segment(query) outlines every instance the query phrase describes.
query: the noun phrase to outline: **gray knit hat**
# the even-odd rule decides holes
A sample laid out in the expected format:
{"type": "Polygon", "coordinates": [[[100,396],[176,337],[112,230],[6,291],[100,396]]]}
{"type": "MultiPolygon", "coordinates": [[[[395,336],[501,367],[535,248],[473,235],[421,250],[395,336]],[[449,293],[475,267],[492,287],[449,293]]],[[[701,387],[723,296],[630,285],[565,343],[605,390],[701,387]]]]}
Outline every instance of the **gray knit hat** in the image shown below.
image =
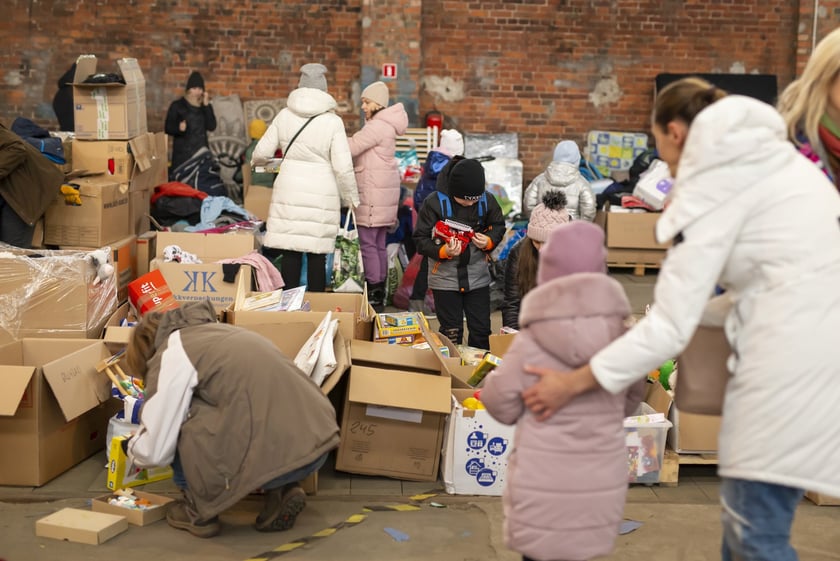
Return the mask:
{"type": "Polygon", "coordinates": [[[325,76],[327,69],[323,64],[317,63],[308,63],[303,65],[300,69],[301,74],[298,87],[313,88],[327,92],[327,82],[325,76]]]}

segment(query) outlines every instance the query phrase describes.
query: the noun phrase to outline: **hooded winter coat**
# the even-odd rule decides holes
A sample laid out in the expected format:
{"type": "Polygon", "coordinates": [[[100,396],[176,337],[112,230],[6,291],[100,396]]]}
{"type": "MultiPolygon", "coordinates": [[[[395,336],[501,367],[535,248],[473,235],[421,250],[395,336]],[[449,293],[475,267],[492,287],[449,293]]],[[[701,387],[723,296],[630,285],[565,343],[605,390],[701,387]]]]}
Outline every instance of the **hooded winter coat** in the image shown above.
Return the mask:
{"type": "Polygon", "coordinates": [[[212,105],[193,106],[183,97],[172,102],[167,112],[164,129],[167,135],[172,136],[172,154],[169,171],[173,171],[196,154],[203,147],[209,148],[208,131],[215,131],[217,123],[212,105]],[[186,121],[186,131],[180,131],[180,125],[181,121],[186,121]]]}
{"type": "Polygon", "coordinates": [[[396,146],[396,137],[405,133],[409,121],[402,103],[397,103],[379,111],[355,134],[348,140],[353,162],[360,203],[354,214],[358,225],[368,227],[392,226],[396,221],[400,192],[400,174],[395,156],[396,146]]]}
{"type": "Polygon", "coordinates": [[[338,428],[334,409],[318,387],[268,340],[260,335],[236,326],[218,323],[211,302],[206,300],[187,304],[165,313],[155,337],[156,352],[149,361],[146,379],[146,398],[141,414],[141,428],[130,441],[129,454],[140,467],[167,465],[173,461],[176,446],[188,485],[187,493],[202,521],[212,518],[267,482],[313,462],[338,444],[338,428]]]}
{"type": "Polygon", "coordinates": [[[831,182],[787,140],[784,119],[770,106],[744,96],[729,96],[702,110],[692,122],[678,165],[670,204],[657,222],[656,239],[661,243],[674,240],[658,275],[652,309],[632,330],[597,354],[589,364],[600,386],[615,393],[683,350],[698,325],[723,326],[733,352],[727,363],[732,374],[725,392],[719,441],[719,475],[840,495],[840,347],[837,343],[840,321],[840,198],[831,182]],[[717,283],[727,292],[709,302],[717,283]]]}
{"type": "Polygon", "coordinates": [[[22,220],[31,226],[40,218],[57,195],[65,175],[46,157],[30,144],[0,123],[0,195],[22,220]]]}
{"type": "Polygon", "coordinates": [[[625,416],[632,414],[643,396],[644,380],[627,391],[612,394],[602,389],[581,395],[545,421],[539,421],[524,405],[520,394],[539,379],[523,371],[525,363],[565,372],[586,364],[592,355],[625,331],[625,321],[631,314],[630,305],[620,284],[603,273],[577,273],[549,281],[536,287],[523,298],[520,319],[521,328],[500,366],[487,376],[480,398],[493,418],[505,424],[516,424],[515,447],[508,461],[507,482],[503,498],[505,516],[504,539],[508,547],[528,557],[541,560],[586,560],[610,553],[621,523],[627,490],[628,462],[622,421],[625,416]]]}
{"type": "Polygon", "coordinates": [[[332,253],[339,226],[341,207],[357,207],[359,199],[347,137],[342,119],[334,113],[336,102],[330,94],[315,88],[297,88],[289,94],[286,107],[278,113],[253,151],[253,160],[273,158],[278,147],[282,150],[284,158],[274,183],[264,244],[271,248],[321,254],[332,253]],[[288,153],[286,149],[290,141],[309,118],[316,116],[297,137],[288,153]]]}
{"type": "Polygon", "coordinates": [[[567,201],[566,207],[572,219],[594,220],[596,212],[595,197],[588,182],[581,174],[577,166],[566,162],[553,161],[547,167],[545,171],[534,178],[525,191],[523,198],[524,210],[529,213],[541,202],[544,194],[551,190],[561,190],[565,194],[567,201]]]}

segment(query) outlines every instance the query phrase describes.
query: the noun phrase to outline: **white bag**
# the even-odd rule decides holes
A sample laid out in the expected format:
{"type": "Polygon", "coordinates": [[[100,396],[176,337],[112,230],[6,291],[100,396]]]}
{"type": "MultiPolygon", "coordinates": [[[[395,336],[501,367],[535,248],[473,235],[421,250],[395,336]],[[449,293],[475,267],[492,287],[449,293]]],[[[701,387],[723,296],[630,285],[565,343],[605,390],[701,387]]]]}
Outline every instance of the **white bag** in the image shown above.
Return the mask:
{"type": "Polygon", "coordinates": [[[652,207],[655,210],[662,210],[666,199],[671,189],[673,180],[671,177],[668,165],[663,161],[658,159],[654,159],[649,167],[640,177],[633,191],[633,195],[652,207]]]}
{"type": "MultiPolygon", "coordinates": [[[[294,360],[294,362],[307,376],[311,376],[316,365],[322,348],[326,339],[329,334],[329,327],[332,320],[331,311],[327,313],[314,332],[304,344],[299,351],[294,360]]],[[[332,346],[332,338],[328,344],[332,346]]],[[[334,329],[332,334],[334,337],[334,329]]]]}
{"type": "Polygon", "coordinates": [[[325,332],[322,345],[315,365],[311,374],[312,380],[320,387],[323,383],[335,370],[337,366],[337,362],[333,345],[338,326],[338,319],[330,321],[325,332]]]}

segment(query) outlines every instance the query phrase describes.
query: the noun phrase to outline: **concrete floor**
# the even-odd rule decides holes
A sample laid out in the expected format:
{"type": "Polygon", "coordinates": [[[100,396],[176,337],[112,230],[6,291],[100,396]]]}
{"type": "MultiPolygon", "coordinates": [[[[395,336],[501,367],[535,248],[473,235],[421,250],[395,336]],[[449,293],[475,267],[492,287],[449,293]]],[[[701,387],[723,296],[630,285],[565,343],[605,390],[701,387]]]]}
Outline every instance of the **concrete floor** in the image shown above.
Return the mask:
{"type": "MultiPolygon", "coordinates": [[[[222,515],[223,533],[212,540],[200,540],[160,522],[144,527],[129,526],[129,530],[101,545],[93,546],[35,537],[35,521],[64,507],[88,508],[91,498],[107,493],[105,485],[105,455],[99,453],[40,488],[0,487],[0,561],[68,561],[97,560],[146,561],[162,559],[214,561],[268,559],[277,556],[286,559],[368,561],[415,560],[517,560],[521,557],[505,548],[500,534],[503,518],[500,498],[446,495],[440,482],[409,482],[335,472],[330,461],[320,472],[318,496],[310,497],[293,530],[282,533],[258,533],[251,527],[262,502],[260,496],[249,497],[222,515]],[[419,511],[364,511],[365,507],[407,504],[419,493],[438,493],[418,502],[419,511]],[[310,536],[341,523],[357,513],[366,515],[360,523],[343,527],[330,536],[318,538],[310,536]],[[272,550],[293,541],[306,541],[306,545],[284,554],[272,550]],[[395,529],[409,536],[407,541],[396,541],[385,530],[395,529]],[[441,503],[445,508],[431,507],[430,502],[441,503]]],[[[625,517],[643,523],[639,529],[618,538],[615,551],[606,561],[702,561],[719,559],[719,482],[713,466],[681,466],[678,487],[632,486],[629,491],[625,517]]],[[[803,500],[794,525],[793,540],[802,561],[840,560],[840,507],[817,507],[803,500]]],[[[655,275],[638,276],[614,274],[626,288],[636,314],[642,315],[649,300],[655,275]]],[[[147,485],[145,491],[168,495],[178,494],[170,480],[147,485]]]]}

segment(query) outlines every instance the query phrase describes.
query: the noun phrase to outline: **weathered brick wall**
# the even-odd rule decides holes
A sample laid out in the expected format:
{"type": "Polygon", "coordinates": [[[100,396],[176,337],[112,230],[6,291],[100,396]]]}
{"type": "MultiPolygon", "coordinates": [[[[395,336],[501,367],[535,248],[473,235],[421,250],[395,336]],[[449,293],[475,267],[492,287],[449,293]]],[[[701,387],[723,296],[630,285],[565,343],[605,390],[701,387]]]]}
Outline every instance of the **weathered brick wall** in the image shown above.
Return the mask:
{"type": "Polygon", "coordinates": [[[800,74],[804,67],[815,43],[840,25],[840,0],[822,0],[818,2],[816,18],[814,16],[814,1],[799,1],[799,19],[797,27],[796,74],[800,74]]]}
{"type": "MultiPolygon", "coordinates": [[[[299,65],[317,60],[329,67],[330,92],[337,98],[350,133],[360,124],[355,102],[361,84],[377,79],[382,62],[399,63],[399,77],[391,86],[397,97],[409,103],[410,114],[417,120],[433,108],[444,112],[450,124],[469,132],[518,132],[526,180],[541,170],[555,141],[564,137],[583,142],[585,132],[594,128],[647,131],[655,75],[660,72],[753,72],[777,74],[781,88],[790,81],[810,50],[813,1],[761,0],[502,0],[303,0],[228,2],[201,0],[55,0],[48,2],[6,0],[0,26],[0,69],[0,120],[8,124],[17,114],[30,117],[49,128],[57,128],[50,106],[57,80],[79,53],[93,53],[111,63],[120,56],[138,57],[146,76],[150,130],[162,130],[166,107],[181,94],[190,70],[202,71],[211,95],[239,94],[243,100],[285,97],[297,84],[299,65]]],[[[840,0],[820,1],[817,38],[839,25],[840,0]]]]}

